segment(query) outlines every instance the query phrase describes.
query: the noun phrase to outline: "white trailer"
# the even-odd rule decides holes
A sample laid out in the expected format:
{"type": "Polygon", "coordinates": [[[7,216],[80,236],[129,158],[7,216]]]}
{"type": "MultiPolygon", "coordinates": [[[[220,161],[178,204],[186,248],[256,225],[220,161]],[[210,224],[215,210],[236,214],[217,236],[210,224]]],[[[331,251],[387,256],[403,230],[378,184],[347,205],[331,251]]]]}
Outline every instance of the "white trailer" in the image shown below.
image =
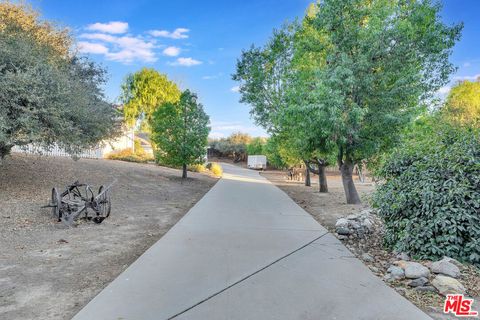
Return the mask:
{"type": "Polygon", "coordinates": [[[249,155],[248,158],[247,163],[247,167],[251,169],[259,169],[263,170],[266,169],[267,161],[266,156],[264,155],[249,155]]]}

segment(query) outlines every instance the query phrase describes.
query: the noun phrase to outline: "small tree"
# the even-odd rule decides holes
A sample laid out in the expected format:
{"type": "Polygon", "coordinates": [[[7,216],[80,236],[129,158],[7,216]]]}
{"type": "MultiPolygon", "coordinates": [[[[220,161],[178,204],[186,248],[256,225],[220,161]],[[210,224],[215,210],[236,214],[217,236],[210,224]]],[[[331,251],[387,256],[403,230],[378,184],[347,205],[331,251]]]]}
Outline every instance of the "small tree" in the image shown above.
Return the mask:
{"type": "Polygon", "coordinates": [[[202,105],[197,102],[197,96],[188,90],[182,93],[178,102],[167,102],[156,109],[152,116],[150,123],[152,131],[152,140],[156,145],[156,158],[158,163],[167,165],[183,167],[182,178],[187,178],[187,165],[202,163],[208,142],[208,135],[210,131],[209,124],[209,117],[204,111],[202,105]]]}

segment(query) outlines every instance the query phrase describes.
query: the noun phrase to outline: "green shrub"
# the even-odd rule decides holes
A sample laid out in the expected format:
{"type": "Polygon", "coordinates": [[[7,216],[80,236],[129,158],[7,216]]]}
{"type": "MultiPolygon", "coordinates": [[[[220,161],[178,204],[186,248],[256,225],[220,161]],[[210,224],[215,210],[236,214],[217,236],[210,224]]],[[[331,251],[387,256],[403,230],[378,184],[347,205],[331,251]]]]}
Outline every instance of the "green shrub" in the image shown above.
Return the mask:
{"type": "Polygon", "coordinates": [[[144,152],[134,152],[130,149],[124,149],[122,150],[117,150],[110,153],[107,157],[107,159],[116,160],[120,160],[124,161],[133,162],[145,163],[149,161],[153,161],[154,159],[153,157],[144,152]]]}
{"type": "Polygon", "coordinates": [[[206,169],[205,165],[201,164],[195,164],[193,165],[189,165],[187,168],[187,170],[193,172],[197,172],[201,173],[206,171],[206,169]]]}
{"type": "Polygon", "coordinates": [[[431,133],[421,134],[411,141],[406,143],[389,157],[379,171],[379,175],[384,181],[377,189],[372,198],[373,205],[384,219],[386,228],[385,237],[385,244],[395,250],[409,253],[419,259],[430,259],[448,256],[480,266],[480,133],[467,129],[455,129],[437,126],[431,133]]]}
{"type": "Polygon", "coordinates": [[[223,173],[223,169],[222,168],[218,163],[212,162],[207,164],[207,167],[215,176],[220,177],[221,177],[223,173]]]}

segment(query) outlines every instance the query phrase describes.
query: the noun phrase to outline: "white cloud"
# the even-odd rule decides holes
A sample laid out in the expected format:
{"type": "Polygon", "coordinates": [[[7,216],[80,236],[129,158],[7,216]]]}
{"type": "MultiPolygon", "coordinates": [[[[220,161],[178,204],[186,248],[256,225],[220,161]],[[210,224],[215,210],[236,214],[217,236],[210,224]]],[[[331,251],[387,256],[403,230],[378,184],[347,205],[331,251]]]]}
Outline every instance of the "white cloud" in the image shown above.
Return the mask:
{"type": "MultiPolygon", "coordinates": [[[[87,52],[92,53],[103,54],[109,60],[125,63],[130,63],[137,60],[144,62],[155,62],[157,59],[156,55],[154,51],[155,45],[154,41],[146,40],[138,36],[115,36],[99,33],[88,33],[80,35],[80,38],[99,41],[101,43],[85,42],[89,44],[89,48],[97,49],[97,52],[87,52]],[[100,46],[107,48],[107,51],[100,48],[100,46]]],[[[85,48],[83,52],[87,53],[85,48]]]]}
{"type": "Polygon", "coordinates": [[[235,86],[231,88],[230,91],[235,92],[236,92],[236,93],[240,91],[240,87],[239,86],[235,86]]]}
{"type": "Polygon", "coordinates": [[[464,80],[475,81],[480,78],[480,74],[475,74],[477,75],[469,76],[456,76],[452,78],[455,80],[462,81],[464,80]]]}
{"type": "Polygon", "coordinates": [[[237,121],[238,122],[220,121],[212,121],[211,126],[212,130],[209,136],[211,138],[223,138],[228,136],[234,132],[242,132],[247,133],[253,136],[267,136],[266,132],[260,128],[257,127],[250,124],[237,121]]]}
{"type": "Polygon", "coordinates": [[[211,80],[220,78],[222,75],[223,77],[223,73],[220,72],[220,73],[213,75],[207,75],[202,77],[203,80],[211,80]]]}
{"type": "Polygon", "coordinates": [[[249,131],[256,128],[255,127],[247,126],[244,125],[240,122],[218,121],[213,121],[211,124],[212,131],[240,131],[242,132],[249,131]]]}
{"type": "Polygon", "coordinates": [[[82,41],[81,40],[78,44],[79,51],[83,53],[98,54],[107,54],[109,51],[107,47],[102,44],[82,41]]]}
{"type": "Polygon", "coordinates": [[[438,91],[438,92],[440,95],[444,95],[448,94],[449,90],[450,92],[451,87],[449,86],[443,86],[445,87],[441,87],[438,91]]]}
{"type": "Polygon", "coordinates": [[[220,132],[212,132],[214,131],[210,132],[209,137],[209,138],[216,139],[225,138],[227,137],[224,133],[220,132]]]}
{"type": "Polygon", "coordinates": [[[184,58],[185,57],[180,57],[174,62],[167,63],[170,65],[175,66],[184,66],[188,67],[197,65],[202,64],[202,62],[198,60],[196,60],[190,57],[184,58]]]}
{"type": "Polygon", "coordinates": [[[78,36],[81,38],[92,40],[98,40],[108,42],[114,42],[117,38],[114,36],[106,34],[100,33],[85,33],[78,36]]]}
{"type": "Polygon", "coordinates": [[[174,57],[174,56],[178,56],[180,52],[180,48],[172,46],[168,47],[163,50],[163,54],[174,57]]]}
{"type": "Polygon", "coordinates": [[[106,33],[115,34],[121,34],[127,32],[128,28],[128,23],[119,21],[111,21],[113,22],[103,23],[97,23],[91,24],[86,27],[87,30],[94,31],[98,31],[106,33]]]}
{"type": "Polygon", "coordinates": [[[171,32],[170,32],[166,30],[151,30],[147,33],[155,37],[162,37],[174,39],[185,39],[189,37],[186,33],[188,33],[190,30],[186,28],[178,28],[171,32]]]}

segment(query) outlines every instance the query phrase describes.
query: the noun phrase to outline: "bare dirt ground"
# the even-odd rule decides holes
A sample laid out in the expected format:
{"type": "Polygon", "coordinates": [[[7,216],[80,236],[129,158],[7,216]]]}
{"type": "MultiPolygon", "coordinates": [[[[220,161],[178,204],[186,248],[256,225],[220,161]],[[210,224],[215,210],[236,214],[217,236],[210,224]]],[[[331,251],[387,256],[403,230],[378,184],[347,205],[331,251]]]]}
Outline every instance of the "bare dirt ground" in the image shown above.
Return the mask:
{"type": "Polygon", "coordinates": [[[108,160],[94,160],[82,159],[76,162],[69,158],[30,156],[16,154],[6,159],[0,169],[0,319],[69,319],[148,248],[172,227],[218,180],[205,174],[189,173],[190,178],[182,183],[180,171],[151,165],[108,160]],[[64,187],[78,179],[97,188],[102,184],[108,185],[115,178],[119,179],[112,189],[112,215],[100,225],[89,222],[80,223],[77,228],[69,228],[52,218],[51,210],[39,208],[49,202],[51,189],[54,185],[62,191],[64,187]]]}
{"type": "MultiPolygon", "coordinates": [[[[369,208],[368,199],[374,188],[374,183],[361,183],[354,177],[357,190],[361,196],[363,204],[359,205],[350,205],[346,204],[341,178],[338,174],[329,174],[327,178],[328,182],[329,193],[319,193],[316,175],[311,177],[313,187],[305,187],[303,182],[287,180],[286,172],[273,170],[260,173],[285,192],[299,205],[312,215],[322,225],[335,235],[335,224],[337,219],[369,208]]],[[[374,274],[381,278],[385,275],[389,266],[398,259],[395,254],[387,251],[383,248],[382,239],[383,235],[381,231],[376,232],[365,239],[348,239],[342,241],[349,249],[354,254],[366,264],[374,274]],[[371,261],[364,261],[363,254],[367,254],[374,259],[371,261]]],[[[444,298],[438,294],[429,292],[420,293],[407,286],[403,282],[395,281],[388,284],[436,320],[449,319],[457,319],[452,315],[447,315],[442,313],[444,298]]],[[[462,269],[462,282],[466,287],[471,296],[475,298],[474,310],[480,310],[480,271],[472,265],[464,265],[462,269]]]]}
{"type": "Polygon", "coordinates": [[[370,193],[373,191],[374,187],[372,183],[360,183],[356,181],[357,190],[362,198],[363,204],[359,205],[351,205],[346,203],[343,187],[340,176],[335,174],[329,173],[327,178],[328,182],[329,193],[319,193],[318,188],[318,179],[316,175],[311,176],[312,187],[305,187],[303,182],[286,180],[286,172],[273,170],[260,173],[265,177],[284,191],[298,204],[313,216],[318,222],[331,231],[335,232],[335,224],[337,219],[362,210],[368,208],[367,199],[370,193]]]}

